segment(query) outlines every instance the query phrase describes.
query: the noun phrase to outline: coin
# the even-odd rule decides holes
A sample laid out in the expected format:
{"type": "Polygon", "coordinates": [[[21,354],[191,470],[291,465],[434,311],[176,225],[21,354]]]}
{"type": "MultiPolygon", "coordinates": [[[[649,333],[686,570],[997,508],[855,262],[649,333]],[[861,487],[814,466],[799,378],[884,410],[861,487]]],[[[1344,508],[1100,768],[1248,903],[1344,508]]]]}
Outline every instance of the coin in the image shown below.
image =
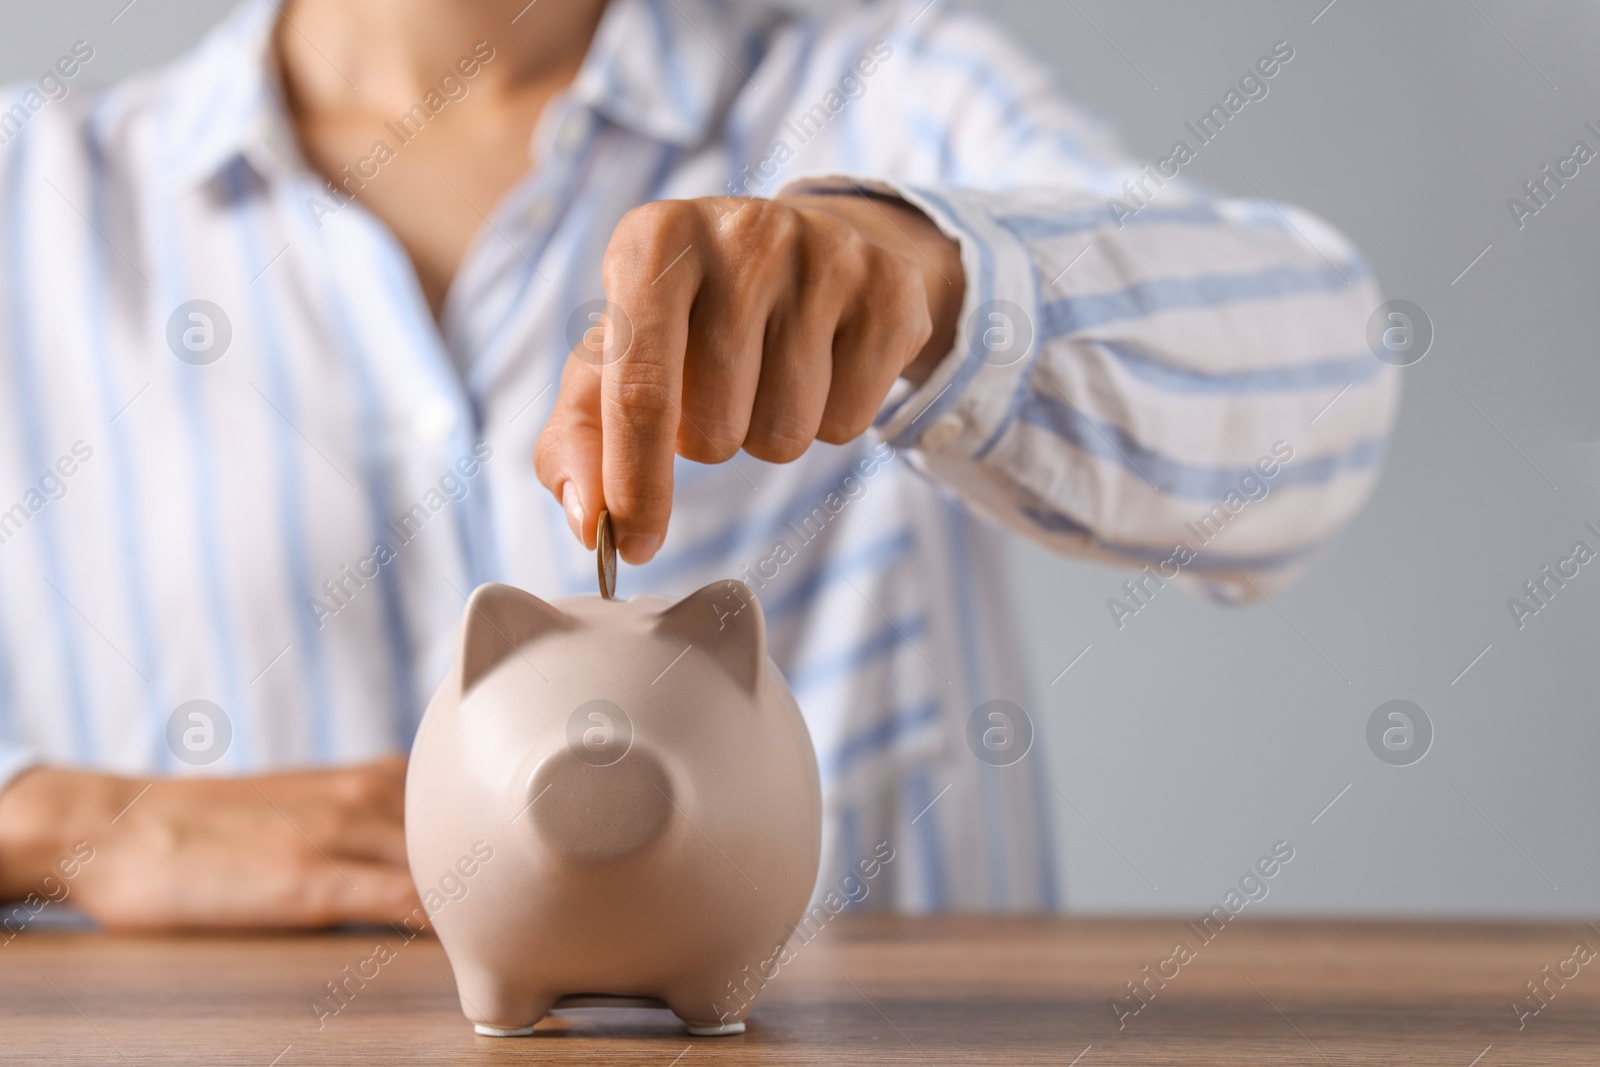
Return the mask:
{"type": "Polygon", "coordinates": [[[597,522],[596,555],[597,571],[600,594],[604,600],[614,599],[617,565],[617,557],[608,510],[600,509],[597,522]]]}

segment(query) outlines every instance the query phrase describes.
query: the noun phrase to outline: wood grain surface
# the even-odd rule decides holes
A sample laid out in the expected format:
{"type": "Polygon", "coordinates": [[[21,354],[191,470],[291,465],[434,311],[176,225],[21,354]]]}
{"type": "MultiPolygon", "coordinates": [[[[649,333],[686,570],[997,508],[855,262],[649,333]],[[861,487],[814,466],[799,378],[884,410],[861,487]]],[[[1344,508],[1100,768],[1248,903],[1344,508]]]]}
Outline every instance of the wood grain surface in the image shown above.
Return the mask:
{"type": "Polygon", "coordinates": [[[312,936],[121,936],[90,932],[27,932],[0,946],[0,1062],[157,1065],[450,1064],[571,1064],[598,1062],[687,1067],[702,1063],[847,1064],[1044,1064],[1409,1065],[1600,1064],[1600,959],[1576,963],[1574,945],[1600,949],[1600,931],[1584,923],[1511,924],[1235,921],[1206,944],[1180,920],[844,917],[833,922],[770,982],[744,1036],[690,1038],[669,1014],[657,1011],[579,1010],[547,1018],[531,1038],[495,1039],[476,1036],[459,1011],[447,962],[437,942],[425,936],[408,942],[391,930],[312,936]],[[335,1014],[312,1007],[327,983],[375,954],[389,957],[335,1014]],[[1146,964],[1171,974],[1137,1014],[1118,1015],[1112,1000],[1137,1007],[1125,984],[1144,981],[1146,964]],[[1537,1008],[1528,983],[1542,984],[1543,1007],[1519,1020],[1514,1003],[1537,1008]],[[1193,953],[1185,964],[1166,963],[1181,940],[1193,953]]]}

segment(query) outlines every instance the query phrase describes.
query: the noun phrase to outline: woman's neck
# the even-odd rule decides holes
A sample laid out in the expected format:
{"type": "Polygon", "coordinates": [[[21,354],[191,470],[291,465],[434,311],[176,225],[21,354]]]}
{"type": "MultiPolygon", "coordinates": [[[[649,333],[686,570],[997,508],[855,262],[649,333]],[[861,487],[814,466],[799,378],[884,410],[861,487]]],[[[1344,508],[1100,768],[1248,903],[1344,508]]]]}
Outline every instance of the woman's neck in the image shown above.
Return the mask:
{"type": "Polygon", "coordinates": [[[551,82],[568,83],[581,62],[605,5],[603,0],[288,0],[277,31],[277,51],[296,98],[304,106],[391,114],[410,106],[485,42],[495,56],[475,77],[474,92],[504,97],[547,92],[551,82]]]}
{"type": "Polygon", "coordinates": [[[440,314],[450,285],[475,233],[530,166],[531,135],[547,104],[569,86],[581,66],[606,0],[289,0],[275,31],[274,45],[297,138],[310,165],[343,196],[356,198],[392,231],[408,253],[433,313],[440,314]]]}

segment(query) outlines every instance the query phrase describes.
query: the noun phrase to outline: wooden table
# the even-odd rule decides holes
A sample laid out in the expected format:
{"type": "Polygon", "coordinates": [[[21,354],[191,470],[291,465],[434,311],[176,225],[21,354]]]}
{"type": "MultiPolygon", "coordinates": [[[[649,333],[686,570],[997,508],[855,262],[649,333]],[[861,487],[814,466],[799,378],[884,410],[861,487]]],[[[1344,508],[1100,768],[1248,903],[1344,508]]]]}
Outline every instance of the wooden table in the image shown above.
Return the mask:
{"type": "Polygon", "coordinates": [[[557,1064],[598,1062],[690,1067],[698,1063],[1109,1064],[1503,1065],[1600,1063],[1600,960],[1565,964],[1578,940],[1600,951],[1600,932],[1580,922],[1548,925],[1235,921],[1206,945],[1179,920],[916,918],[843,917],[832,924],[773,980],[742,1037],[689,1038],[666,1012],[581,1011],[548,1018],[529,1039],[476,1037],[458,1010],[447,963],[436,941],[378,932],[316,936],[136,937],[80,932],[29,932],[0,947],[0,1062],[143,1064],[557,1064]],[[319,1020],[310,1003],[348,965],[370,957],[379,941],[388,941],[394,956],[340,1011],[319,1020]],[[1548,966],[1576,972],[1520,1029],[1512,1004],[1548,966]],[[1124,983],[1143,980],[1146,964],[1172,975],[1137,1015],[1117,1017],[1113,997],[1135,1006],[1124,983]],[[1163,965],[1180,939],[1194,952],[1187,963],[1163,965]]]}

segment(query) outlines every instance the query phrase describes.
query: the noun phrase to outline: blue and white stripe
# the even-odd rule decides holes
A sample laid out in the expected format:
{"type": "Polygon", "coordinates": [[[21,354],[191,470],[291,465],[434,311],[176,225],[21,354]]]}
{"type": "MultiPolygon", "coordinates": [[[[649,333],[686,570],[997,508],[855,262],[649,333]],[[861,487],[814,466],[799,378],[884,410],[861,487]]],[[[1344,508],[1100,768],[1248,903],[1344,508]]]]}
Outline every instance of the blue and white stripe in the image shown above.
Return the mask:
{"type": "Polygon", "coordinates": [[[1139,167],[1042,64],[961,1],[879,0],[810,19],[742,0],[612,0],[577,79],[538,124],[530,172],[474,242],[436,325],[397,241],[358,205],[316,222],[308,207],[326,188],[302,163],[268,60],[275,4],[251,0],[190,55],[156,76],[47,105],[0,154],[0,513],[13,507],[78,440],[94,453],[0,548],[0,783],[36,761],[138,773],[222,773],[355,761],[408,745],[421,708],[446,667],[464,595],[479,581],[502,579],[552,598],[591,590],[592,563],[531,473],[532,446],[553,402],[571,310],[602,293],[599,265],[609,233],[626,210],[652,199],[720,195],[784,144],[789,157],[747,187],[757,195],[870,187],[914,202],[961,243],[969,289],[959,344],[924,386],[898,388],[869,437],[776,467],[743,456],[710,468],[681,461],[672,529],[658,560],[624,574],[624,592],[677,596],[731,574],[753,582],[767,609],[772,654],[794,686],[815,738],[827,794],[823,887],[886,839],[897,849],[865,903],[906,909],[1050,909],[1063,904],[1042,741],[1016,766],[992,768],[967,751],[965,723],[978,705],[999,697],[1030,707],[1002,566],[1003,526],[1066,552],[1133,565],[1166,558],[1185,524],[1216,502],[1282,440],[1296,455],[1189,569],[1207,591],[1236,596],[1286,580],[1327,542],[1373,487],[1396,404],[1395,374],[1365,355],[1364,324],[1378,297],[1361,258],[1325,224],[1288,206],[1218,199],[1178,181],[1120,227],[1104,204],[1139,167]],[[220,703],[235,726],[232,750],[203,772],[174,761],[163,740],[170,710],[195,697],[220,703]],[[192,298],[216,302],[232,320],[232,348],[211,366],[183,364],[165,346],[168,316],[192,298]],[[975,357],[979,305],[1002,298],[1024,309],[1036,338],[1025,358],[1001,367],[975,357]],[[308,607],[420,505],[427,522],[334,616],[319,620],[308,607]],[[852,100],[830,108],[842,78],[877,45],[882,53],[852,100]],[[802,144],[789,124],[821,103],[831,117],[802,144]],[[804,537],[796,531],[834,491],[849,501],[804,537]],[[493,451],[472,479],[444,480],[476,447],[493,451]]]}

